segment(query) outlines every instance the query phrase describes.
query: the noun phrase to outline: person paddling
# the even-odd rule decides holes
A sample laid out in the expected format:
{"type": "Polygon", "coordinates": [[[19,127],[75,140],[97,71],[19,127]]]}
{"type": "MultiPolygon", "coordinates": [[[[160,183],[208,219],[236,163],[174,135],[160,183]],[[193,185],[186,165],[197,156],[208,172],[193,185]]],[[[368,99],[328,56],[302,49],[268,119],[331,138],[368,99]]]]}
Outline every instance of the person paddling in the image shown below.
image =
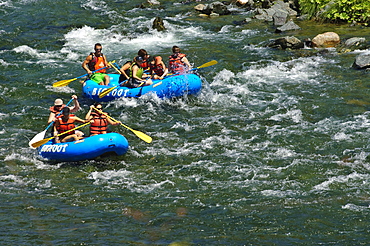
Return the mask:
{"type": "MultiPolygon", "coordinates": [[[[60,114],[64,107],[66,107],[66,105],[64,104],[62,99],[58,98],[54,100],[54,105],[49,108],[50,112],[48,122],[49,124],[54,121],[55,121],[57,115],[60,114]]],[[[81,109],[78,99],[76,95],[72,95],[73,103],[74,101],[74,106],[70,107],[69,106],[71,114],[72,113],[76,112],[81,109]]]]}
{"type": "Polygon", "coordinates": [[[169,69],[170,73],[177,74],[181,74],[186,72],[191,69],[191,66],[187,58],[186,59],[186,54],[181,53],[181,49],[177,46],[173,46],[172,49],[173,54],[170,56],[169,57],[169,69]]]}
{"type": "Polygon", "coordinates": [[[149,69],[149,58],[151,57],[147,52],[145,49],[140,49],[138,52],[138,56],[142,58],[142,63],[140,65],[144,70],[144,71],[149,69]]]}
{"type": "Polygon", "coordinates": [[[110,77],[106,73],[106,69],[102,69],[100,68],[104,68],[105,67],[110,68],[110,66],[105,55],[101,52],[102,50],[102,46],[100,43],[96,43],[94,47],[95,52],[90,53],[86,58],[82,64],[82,68],[86,70],[90,77],[90,79],[101,85],[108,85],[110,81],[110,77]],[[93,74],[93,71],[100,69],[100,71],[93,74]]]}
{"type": "Polygon", "coordinates": [[[88,112],[85,117],[86,121],[90,121],[91,122],[90,127],[90,136],[92,136],[100,134],[105,134],[107,133],[108,125],[118,125],[122,123],[119,121],[115,122],[109,118],[107,113],[103,113],[102,108],[102,104],[97,102],[93,105],[90,106],[90,110],[88,112]],[[96,108],[96,111],[92,111],[95,110],[96,108]]]}
{"type": "Polygon", "coordinates": [[[128,80],[130,77],[131,67],[133,63],[132,61],[126,61],[126,62],[119,70],[120,72],[119,83],[123,81],[128,80]]]}
{"type": "Polygon", "coordinates": [[[153,79],[162,79],[167,75],[168,71],[168,70],[163,61],[161,56],[154,56],[154,59],[150,60],[149,65],[150,69],[150,73],[153,79]]]}
{"type": "Polygon", "coordinates": [[[62,110],[63,111],[61,115],[57,117],[54,126],[54,134],[56,143],[61,143],[80,140],[83,137],[79,137],[76,133],[76,131],[74,131],[66,132],[69,130],[76,128],[75,123],[74,125],[75,122],[84,123],[89,122],[84,120],[83,120],[72,114],[70,114],[70,108],[66,107],[62,110]],[[65,135],[61,133],[67,132],[65,135]],[[58,134],[62,134],[63,135],[58,136],[58,134]]]}
{"type": "Polygon", "coordinates": [[[130,88],[137,88],[139,87],[151,85],[152,83],[151,79],[146,80],[146,78],[150,77],[150,75],[144,74],[144,70],[141,66],[141,65],[143,62],[143,58],[139,56],[134,57],[134,61],[130,68],[130,77],[127,83],[123,84],[123,86],[130,88]]]}

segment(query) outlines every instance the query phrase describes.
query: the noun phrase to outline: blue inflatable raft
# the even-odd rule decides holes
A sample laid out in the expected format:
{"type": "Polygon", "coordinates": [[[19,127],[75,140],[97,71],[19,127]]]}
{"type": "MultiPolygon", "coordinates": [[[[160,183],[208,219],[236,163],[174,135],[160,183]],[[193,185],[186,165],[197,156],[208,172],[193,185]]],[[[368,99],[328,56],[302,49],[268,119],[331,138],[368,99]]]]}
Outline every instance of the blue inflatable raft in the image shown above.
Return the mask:
{"type": "Polygon", "coordinates": [[[175,75],[169,76],[161,80],[153,80],[153,85],[136,88],[130,88],[119,86],[118,79],[119,81],[119,74],[109,74],[110,78],[110,84],[107,86],[99,85],[95,82],[91,80],[86,80],[83,85],[83,92],[84,96],[98,102],[104,102],[111,101],[123,97],[133,97],[137,98],[148,93],[154,93],[160,98],[171,98],[186,95],[196,94],[201,90],[202,84],[200,77],[198,75],[190,73],[191,74],[175,75]],[[99,94],[104,90],[115,86],[118,86],[103,98],[99,98],[99,94]]]}
{"type": "Polygon", "coordinates": [[[82,139],[78,141],[63,143],[58,143],[56,144],[51,140],[38,148],[38,153],[43,157],[50,160],[55,161],[61,162],[70,161],[81,161],[86,160],[93,159],[105,154],[112,153],[118,155],[122,155],[126,153],[128,149],[129,145],[127,139],[120,134],[116,133],[107,133],[93,136],[82,139]]]}

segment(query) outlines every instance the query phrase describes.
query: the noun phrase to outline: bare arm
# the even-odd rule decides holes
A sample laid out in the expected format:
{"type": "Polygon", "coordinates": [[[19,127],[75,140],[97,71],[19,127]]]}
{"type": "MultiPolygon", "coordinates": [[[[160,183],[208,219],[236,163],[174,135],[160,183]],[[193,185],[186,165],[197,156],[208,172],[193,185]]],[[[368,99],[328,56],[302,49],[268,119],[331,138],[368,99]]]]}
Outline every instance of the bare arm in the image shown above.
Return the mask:
{"type": "Polygon", "coordinates": [[[168,69],[165,65],[163,61],[162,62],[162,66],[164,70],[164,74],[161,76],[159,77],[163,79],[168,73],[168,69]]]}
{"type": "Polygon", "coordinates": [[[54,135],[55,137],[58,133],[57,128],[59,125],[59,121],[56,121],[53,128],[54,135]]]}
{"type": "Polygon", "coordinates": [[[89,110],[85,117],[85,120],[91,120],[92,118],[91,114],[92,110],[94,107],[95,106],[91,105],[89,110]]]}
{"type": "Polygon", "coordinates": [[[92,74],[92,71],[89,69],[88,64],[92,60],[92,56],[90,54],[89,57],[88,55],[82,64],[82,68],[87,71],[88,74],[92,74]]]}
{"type": "Polygon", "coordinates": [[[87,120],[83,120],[80,118],[76,116],[74,116],[75,123],[76,121],[80,123],[84,123],[89,122],[87,120]]]}
{"type": "Polygon", "coordinates": [[[182,58],[182,63],[183,61],[190,70],[191,68],[191,66],[187,58],[185,57],[182,58]]]}
{"type": "Polygon", "coordinates": [[[76,95],[72,95],[72,97],[74,100],[74,107],[72,107],[70,108],[70,112],[72,113],[76,112],[81,109],[80,105],[77,99],[77,96],[76,95]]]}
{"type": "Polygon", "coordinates": [[[107,119],[108,123],[112,125],[116,125],[120,124],[120,121],[114,121],[110,118],[108,117],[107,119]]]}
{"type": "Polygon", "coordinates": [[[49,116],[48,123],[49,124],[55,120],[55,116],[57,116],[55,114],[51,112],[49,116]]]}
{"type": "Polygon", "coordinates": [[[110,68],[111,67],[107,60],[106,56],[103,54],[104,62],[105,67],[110,68]]]}
{"type": "Polygon", "coordinates": [[[129,69],[131,65],[131,63],[127,63],[123,65],[120,69],[121,74],[122,74],[127,78],[125,79],[129,79],[129,75],[126,74],[125,70],[129,69]]]}

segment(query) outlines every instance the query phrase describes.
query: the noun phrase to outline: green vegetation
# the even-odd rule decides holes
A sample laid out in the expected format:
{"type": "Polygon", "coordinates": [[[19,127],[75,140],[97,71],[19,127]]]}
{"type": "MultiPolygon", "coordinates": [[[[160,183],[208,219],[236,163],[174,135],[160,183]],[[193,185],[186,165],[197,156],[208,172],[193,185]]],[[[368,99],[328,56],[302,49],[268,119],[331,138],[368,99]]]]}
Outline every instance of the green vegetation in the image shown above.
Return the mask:
{"type": "Polygon", "coordinates": [[[351,23],[355,22],[364,24],[365,25],[370,25],[370,0],[298,0],[302,14],[307,14],[310,18],[314,18],[320,20],[335,22],[346,22],[351,23]]]}

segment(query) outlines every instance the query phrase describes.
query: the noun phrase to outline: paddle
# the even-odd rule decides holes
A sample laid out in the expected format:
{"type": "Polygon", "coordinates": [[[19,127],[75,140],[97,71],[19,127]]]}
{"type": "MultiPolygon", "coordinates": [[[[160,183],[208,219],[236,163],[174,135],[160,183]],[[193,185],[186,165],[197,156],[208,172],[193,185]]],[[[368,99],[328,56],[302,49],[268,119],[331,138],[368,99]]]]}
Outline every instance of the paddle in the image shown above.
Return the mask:
{"type": "MultiPolygon", "coordinates": [[[[108,94],[116,88],[119,87],[125,83],[126,83],[127,80],[124,81],[119,84],[119,85],[111,87],[111,88],[106,89],[100,93],[99,94],[99,98],[102,98],[108,94]]],[[[121,71],[117,69],[117,67],[112,63],[114,62],[109,62],[110,65],[120,74],[121,74],[121,71]]]]}
{"type": "MultiPolygon", "coordinates": [[[[74,81],[85,76],[90,75],[88,74],[88,73],[75,78],[67,80],[63,80],[55,82],[53,85],[53,87],[62,87],[67,85],[73,81],[74,81]]],[[[99,71],[103,69],[105,69],[108,67],[105,67],[98,69],[92,72],[94,73],[99,71]]],[[[114,62],[116,61],[111,61],[114,62]]],[[[110,62],[109,63],[110,65],[110,62]]]]}
{"type": "MultiPolygon", "coordinates": [[[[144,133],[137,130],[135,130],[125,125],[121,122],[120,123],[121,125],[131,131],[138,137],[144,141],[148,143],[150,143],[152,142],[152,138],[144,133]]],[[[115,122],[120,122],[118,121],[107,114],[98,109],[94,107],[93,108],[93,109],[108,117],[114,121],[115,122]]]]}
{"type": "MultiPolygon", "coordinates": [[[[32,144],[44,138],[47,131],[53,124],[55,122],[50,122],[50,123],[46,128],[45,130],[37,134],[30,140],[29,145],[33,149],[32,144]]],[[[73,98],[65,105],[67,106],[74,100],[73,98]]],[[[62,111],[57,115],[55,116],[59,116],[62,112],[62,111]]]]}
{"type": "MultiPolygon", "coordinates": [[[[207,67],[212,66],[218,63],[216,60],[211,60],[213,61],[210,61],[200,66],[189,70],[190,71],[192,71],[207,67]]],[[[174,74],[167,74],[170,75],[178,75],[178,73],[174,74]]]]}
{"type": "Polygon", "coordinates": [[[194,68],[188,71],[191,71],[207,67],[212,66],[218,63],[216,60],[211,60],[213,61],[210,61],[198,67],[194,68]]]}
{"type": "Polygon", "coordinates": [[[35,148],[36,148],[46,143],[52,139],[59,136],[63,135],[67,133],[75,130],[82,127],[87,125],[91,123],[89,122],[88,122],[84,124],[69,130],[57,135],[58,136],[54,136],[49,138],[43,139],[31,144],[32,147],[35,148]]]}

